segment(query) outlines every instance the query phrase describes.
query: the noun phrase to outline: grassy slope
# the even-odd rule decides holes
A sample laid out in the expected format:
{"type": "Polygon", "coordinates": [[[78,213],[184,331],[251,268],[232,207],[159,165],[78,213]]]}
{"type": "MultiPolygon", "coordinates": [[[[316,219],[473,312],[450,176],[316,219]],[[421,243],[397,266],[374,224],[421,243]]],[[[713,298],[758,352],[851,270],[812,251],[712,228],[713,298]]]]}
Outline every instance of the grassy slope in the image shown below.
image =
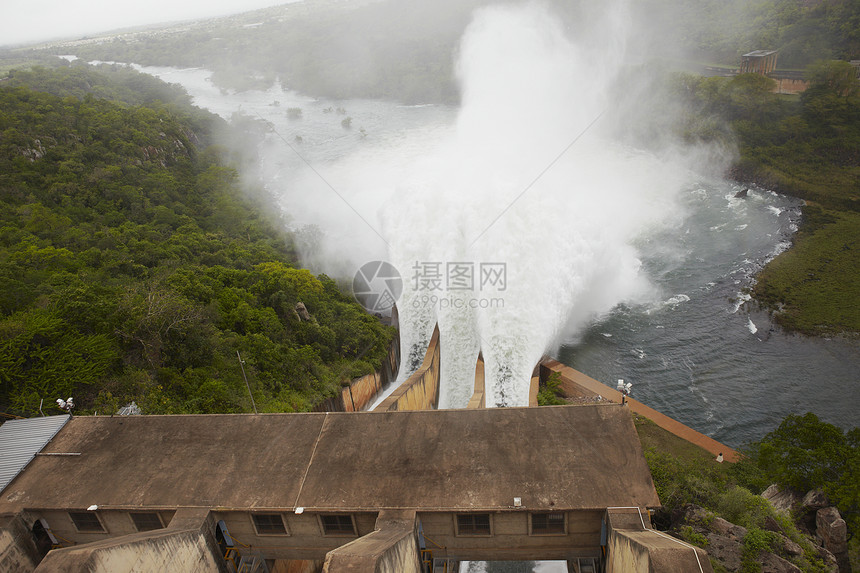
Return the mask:
{"type": "MultiPolygon", "coordinates": [[[[748,528],[761,527],[766,516],[774,515],[768,504],[763,504],[760,498],[747,490],[736,485],[740,474],[734,464],[716,462],[712,454],[666,431],[647,418],[634,414],[634,422],[659,495],[664,508],[671,511],[691,502],[702,506],[720,516],[748,528]]],[[[806,558],[795,562],[803,571],[823,571],[823,564],[814,557],[813,551],[806,558]]],[[[860,568],[860,539],[855,537],[849,544],[849,556],[854,569],[860,568]]],[[[682,526],[679,535],[689,542],[708,550],[707,544],[702,545],[697,537],[686,535],[682,526]]],[[[799,532],[792,526],[788,526],[785,534],[796,542],[802,541],[799,532]]],[[[755,571],[755,563],[743,563],[741,571],[755,571]]],[[[717,572],[726,570],[721,564],[712,558],[712,565],[717,572]]],[[[659,523],[658,517],[657,527],[666,527],[668,523],[659,523]]],[[[807,549],[812,547],[806,541],[807,549]]]]}
{"type": "Polygon", "coordinates": [[[798,235],[793,247],[773,260],[763,271],[755,288],[755,297],[764,304],[779,309],[776,315],[781,326],[808,334],[828,335],[840,333],[860,333],[860,242],[860,213],[849,211],[822,211],[813,206],[807,206],[806,211],[808,219],[820,219],[819,223],[810,221],[798,235]]]}

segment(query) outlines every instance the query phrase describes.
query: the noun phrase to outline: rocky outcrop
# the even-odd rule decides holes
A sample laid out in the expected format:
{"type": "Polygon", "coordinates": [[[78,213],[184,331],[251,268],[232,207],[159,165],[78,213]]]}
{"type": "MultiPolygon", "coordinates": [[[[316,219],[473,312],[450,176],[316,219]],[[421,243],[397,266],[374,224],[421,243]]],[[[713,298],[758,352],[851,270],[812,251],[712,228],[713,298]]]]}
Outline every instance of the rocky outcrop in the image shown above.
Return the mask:
{"type": "MultiPolygon", "coordinates": [[[[704,540],[704,547],[710,556],[717,561],[728,571],[733,572],[742,570],[744,555],[744,540],[748,534],[748,530],[740,525],[734,524],[701,507],[691,504],[674,513],[672,517],[672,531],[677,536],[699,544],[704,540]]],[[[787,536],[777,520],[770,518],[764,528],[774,533],[770,551],[762,551],[756,558],[756,562],[760,564],[762,573],[798,573],[803,570],[797,565],[806,563],[802,546],[787,536]],[[798,564],[792,563],[795,559],[798,564]]],[[[843,539],[840,535],[841,517],[837,518],[828,508],[820,509],[822,524],[819,528],[833,534],[835,540],[843,539]]],[[[817,547],[829,573],[844,573],[833,554],[824,546],[817,547]]],[[[796,494],[793,498],[799,504],[803,498],[796,494]]],[[[782,496],[778,499],[788,500],[791,496],[782,496]]],[[[788,504],[784,511],[790,510],[792,504],[788,504]]],[[[815,546],[811,538],[808,547],[815,546]]]]}
{"type": "Polygon", "coordinates": [[[761,556],[761,573],[802,573],[802,571],[799,567],[788,561],[774,554],[764,552],[761,556]]]}
{"type": "Polygon", "coordinates": [[[777,511],[785,515],[789,515],[793,507],[798,505],[802,498],[800,494],[790,489],[782,490],[775,484],[771,484],[761,495],[764,499],[768,500],[777,511]]]}
{"type": "Polygon", "coordinates": [[[852,573],[848,553],[848,546],[847,525],[836,507],[826,507],[816,511],[816,537],[821,540],[824,548],[834,555],[838,565],[840,573],[852,573]]]}
{"type": "Polygon", "coordinates": [[[303,322],[309,322],[313,321],[313,318],[306,307],[303,302],[298,302],[295,306],[295,313],[299,320],[303,322]]]}
{"type": "MultiPolygon", "coordinates": [[[[836,507],[831,506],[826,494],[820,490],[812,490],[803,495],[791,490],[782,490],[773,483],[762,494],[780,513],[793,516],[797,526],[804,533],[815,539],[819,548],[819,553],[829,570],[845,573],[852,573],[847,547],[847,525],[836,507]]],[[[779,525],[773,519],[771,523],[767,523],[764,528],[778,532],[779,525]]]]}

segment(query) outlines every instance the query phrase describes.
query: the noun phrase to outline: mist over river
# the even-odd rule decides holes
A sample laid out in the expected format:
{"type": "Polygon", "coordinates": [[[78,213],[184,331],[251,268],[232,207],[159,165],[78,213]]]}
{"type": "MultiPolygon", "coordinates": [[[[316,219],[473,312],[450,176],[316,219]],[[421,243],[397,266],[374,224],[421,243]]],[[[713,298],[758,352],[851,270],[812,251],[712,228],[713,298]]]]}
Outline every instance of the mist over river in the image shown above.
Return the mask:
{"type": "MultiPolygon", "coordinates": [[[[585,327],[560,329],[548,354],[612,387],[618,378],[634,383],[631,396],[732,447],[763,436],[787,414],[811,411],[826,421],[848,428],[858,425],[860,360],[857,342],[808,338],[786,334],[773,327],[767,314],[749,309],[744,292],[765,262],[787,247],[800,219],[800,201],[752,186],[746,199],[734,198],[741,185],[686,173],[678,194],[679,214],[663,224],[640,233],[633,242],[642,265],[638,270],[649,286],[647,292],[587,321],[585,327]]],[[[273,125],[259,147],[259,176],[279,201],[291,227],[307,237],[307,225],[318,225],[323,235],[314,237],[305,261],[313,270],[349,279],[368,260],[392,260],[392,251],[400,251],[398,268],[408,284],[412,269],[404,268],[410,251],[391,240],[393,224],[380,215],[396,203],[398,186],[429,146],[444,139],[456,122],[458,110],[441,105],[403,106],[391,102],[367,100],[327,101],[307,97],[277,86],[265,91],[227,92],[213,86],[205,69],[135,68],[183,86],[199,105],[229,120],[235,112],[273,125]],[[288,117],[287,108],[301,108],[300,117],[288,117]]],[[[409,340],[420,349],[440,313],[425,313],[422,319],[405,326],[403,355],[408,369],[409,340]]],[[[458,216],[455,212],[433,211],[432,205],[416,202],[410,208],[427,214],[427,226],[458,216]]],[[[446,252],[446,244],[459,238],[445,235],[441,226],[434,256],[443,262],[458,254],[446,252]]],[[[476,338],[462,354],[469,361],[486,342],[476,338]]],[[[458,406],[463,398],[451,391],[448,406],[458,406]]],[[[504,206],[501,201],[485,205],[494,214],[504,206]]],[[[552,230],[540,229],[544,241],[554,241],[552,230]]],[[[553,305],[553,300],[537,300],[534,305],[553,305]]]]}

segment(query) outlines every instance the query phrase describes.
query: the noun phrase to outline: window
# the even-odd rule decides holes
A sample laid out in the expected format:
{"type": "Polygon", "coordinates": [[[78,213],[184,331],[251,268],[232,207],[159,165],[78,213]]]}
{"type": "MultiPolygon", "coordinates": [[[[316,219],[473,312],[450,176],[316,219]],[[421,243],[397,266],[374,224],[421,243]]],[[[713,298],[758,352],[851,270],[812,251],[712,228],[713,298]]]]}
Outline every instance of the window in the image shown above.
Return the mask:
{"type": "Polygon", "coordinates": [[[490,518],[490,514],[459,514],[457,517],[457,535],[491,536],[490,518]]]}
{"type": "Polygon", "coordinates": [[[325,535],[345,535],[352,536],[356,535],[355,529],[352,517],[351,515],[321,515],[320,518],[325,535]]]}
{"type": "Polygon", "coordinates": [[[96,513],[90,512],[69,512],[69,515],[73,522],[78,532],[104,532],[105,530],[96,513]]]}
{"type": "Polygon", "coordinates": [[[554,512],[552,513],[535,513],[531,514],[532,534],[565,534],[565,514],[561,512],[554,512]]]}
{"type": "Polygon", "coordinates": [[[285,524],[280,514],[252,514],[252,517],[257,534],[262,535],[287,535],[285,524]]]}
{"type": "Polygon", "coordinates": [[[137,530],[141,532],[156,530],[164,527],[158,513],[154,512],[135,512],[130,514],[131,518],[137,530]]]}

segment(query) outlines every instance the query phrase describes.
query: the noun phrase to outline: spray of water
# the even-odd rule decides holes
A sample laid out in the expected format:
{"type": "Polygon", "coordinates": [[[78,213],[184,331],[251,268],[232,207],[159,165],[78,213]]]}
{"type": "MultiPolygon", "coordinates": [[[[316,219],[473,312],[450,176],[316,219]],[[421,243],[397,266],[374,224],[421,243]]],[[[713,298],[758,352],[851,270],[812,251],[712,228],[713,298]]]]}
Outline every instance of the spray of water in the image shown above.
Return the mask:
{"type": "Polygon", "coordinates": [[[648,296],[651,288],[639,273],[639,256],[633,242],[648,230],[673,222],[680,213],[675,199],[684,171],[682,162],[625,148],[613,142],[597,118],[619,112],[612,109],[613,92],[623,68],[627,20],[621,5],[603,5],[591,18],[590,32],[571,39],[548,11],[536,5],[488,8],[477,13],[462,42],[458,69],[463,97],[454,132],[399,186],[398,197],[382,214],[392,244],[392,258],[403,266],[415,261],[468,262],[478,271],[482,264],[503,263],[506,274],[504,289],[483,289],[478,275],[472,290],[445,293],[447,305],[430,309],[417,303],[421,293],[412,292],[400,316],[426,330],[435,316],[442,330],[443,376],[442,407],[463,407],[471,392],[475,357],[479,348],[483,350],[490,403],[503,406],[528,404],[528,383],[535,362],[559,340],[622,301],[648,296]],[[489,296],[502,300],[490,305],[489,296]]]}
{"type": "MultiPolygon", "coordinates": [[[[584,3],[576,33],[568,32],[547,8],[534,4],[479,9],[462,39],[457,67],[463,101],[453,124],[409,133],[389,147],[346,160],[330,172],[333,186],[351,190],[346,199],[362,213],[376,213],[370,222],[378,236],[332,241],[326,257],[358,265],[381,254],[402,271],[405,287],[399,305],[405,376],[418,367],[435,323],[440,325],[442,349],[442,385],[440,407],[463,407],[471,396],[476,354],[483,351],[489,406],[526,405],[531,371],[544,353],[623,301],[637,301],[655,294],[640,272],[640,254],[636,246],[643,235],[676,224],[682,215],[676,195],[688,176],[687,163],[679,154],[642,152],[620,143],[617,136],[636,113],[631,110],[630,85],[625,86],[626,39],[632,30],[621,0],[593,6],[584,3]],[[472,283],[451,281],[455,269],[472,269],[472,283]],[[502,280],[485,281],[484,267],[505,273],[502,280]]],[[[315,204],[326,229],[337,207],[335,198],[329,206],[315,204]]]]}

